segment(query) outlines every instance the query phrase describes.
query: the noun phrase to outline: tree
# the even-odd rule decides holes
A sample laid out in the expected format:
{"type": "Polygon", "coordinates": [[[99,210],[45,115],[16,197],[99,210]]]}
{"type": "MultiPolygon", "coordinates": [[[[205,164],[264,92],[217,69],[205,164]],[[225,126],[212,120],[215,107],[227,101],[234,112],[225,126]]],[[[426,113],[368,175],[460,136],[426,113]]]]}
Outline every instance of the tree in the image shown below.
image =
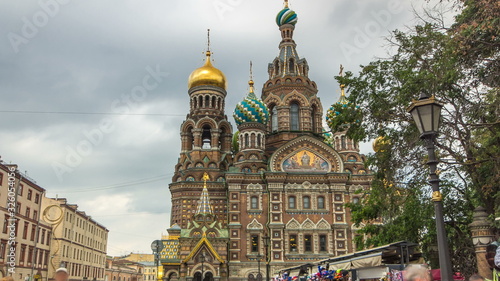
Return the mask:
{"type": "Polygon", "coordinates": [[[349,101],[361,108],[361,114],[337,104],[332,109],[341,113],[330,124],[332,131],[344,130],[346,124],[353,124],[362,116],[361,126],[350,125],[346,135],[357,141],[368,140],[381,136],[386,140],[385,149],[369,157],[368,164],[375,177],[371,190],[360,205],[350,204],[355,223],[363,226],[360,231],[364,236],[364,246],[376,246],[398,240],[409,240],[422,243],[425,256],[430,260],[435,242],[435,229],[430,198],[430,190],[426,182],[428,170],[425,164],[427,154],[418,139],[419,134],[411,117],[406,111],[407,106],[424,91],[434,96],[444,103],[441,129],[437,144],[438,154],[441,160],[439,167],[444,200],[446,226],[455,269],[467,275],[476,271],[475,264],[466,261],[476,259],[468,228],[474,207],[482,204],[492,216],[500,204],[499,170],[500,166],[500,105],[498,79],[498,60],[500,53],[497,35],[500,5],[495,1],[481,0],[477,1],[456,1],[461,10],[452,26],[447,28],[438,16],[432,16],[406,31],[394,31],[389,41],[396,51],[390,58],[376,60],[363,67],[357,76],[348,71],[344,77],[336,77],[340,84],[346,85],[350,94],[349,101]],[[381,226],[370,222],[379,217],[383,218],[384,222],[381,226]]]}

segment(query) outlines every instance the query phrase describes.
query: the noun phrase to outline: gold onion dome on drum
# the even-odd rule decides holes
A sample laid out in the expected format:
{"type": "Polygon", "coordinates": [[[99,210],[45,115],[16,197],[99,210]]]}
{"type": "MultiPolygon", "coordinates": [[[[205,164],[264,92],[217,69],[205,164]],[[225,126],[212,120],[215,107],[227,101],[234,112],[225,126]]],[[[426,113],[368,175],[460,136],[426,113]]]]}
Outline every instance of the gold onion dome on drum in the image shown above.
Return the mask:
{"type": "Polygon", "coordinates": [[[214,86],[226,89],[227,85],[226,78],[223,72],[213,66],[211,62],[211,51],[207,50],[206,55],[205,64],[201,67],[195,70],[190,74],[188,82],[188,88],[190,89],[197,86],[214,86]]]}

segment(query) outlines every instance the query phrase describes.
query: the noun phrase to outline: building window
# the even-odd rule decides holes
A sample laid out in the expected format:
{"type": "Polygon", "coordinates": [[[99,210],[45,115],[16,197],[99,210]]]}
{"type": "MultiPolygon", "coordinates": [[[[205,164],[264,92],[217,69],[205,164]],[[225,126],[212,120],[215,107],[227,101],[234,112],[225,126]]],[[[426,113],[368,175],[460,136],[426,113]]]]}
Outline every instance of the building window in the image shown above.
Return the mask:
{"type": "Polygon", "coordinates": [[[202,149],[210,149],[211,147],[211,129],[209,126],[205,126],[203,127],[202,138],[202,149]]]}
{"type": "Polygon", "coordinates": [[[308,196],[304,196],[303,199],[303,208],[305,209],[309,209],[311,208],[310,201],[310,197],[308,196]]]}
{"type": "Polygon", "coordinates": [[[258,209],[258,197],[256,196],[252,196],[251,199],[251,209],[258,209]]]}
{"type": "Polygon", "coordinates": [[[32,241],[35,241],[36,230],[36,226],[35,223],[32,227],[31,232],[31,236],[30,240],[32,241]]]}
{"type": "Polygon", "coordinates": [[[304,238],[304,248],[306,252],[311,252],[312,250],[312,239],[311,235],[305,235],[304,238]]]}
{"type": "Polygon", "coordinates": [[[251,238],[251,252],[259,252],[259,236],[257,235],[252,235],[251,238]]]}
{"type": "Polygon", "coordinates": [[[297,236],[295,235],[290,235],[289,239],[290,251],[291,252],[296,252],[297,250],[297,236]]]}
{"type": "Polygon", "coordinates": [[[346,138],[347,137],[343,136],[341,138],[341,149],[345,150],[346,148],[346,138]]]}
{"type": "Polygon", "coordinates": [[[277,106],[274,106],[271,111],[271,126],[272,132],[276,132],[278,129],[278,117],[277,106]]]}
{"type": "Polygon", "coordinates": [[[290,73],[294,73],[294,68],[295,68],[294,64],[294,60],[292,59],[290,59],[289,62],[289,71],[290,73]]]}
{"type": "Polygon", "coordinates": [[[326,235],[320,235],[319,238],[319,247],[321,252],[325,252],[327,251],[326,240],[326,235]]]}
{"type": "Polygon", "coordinates": [[[18,191],[18,195],[22,196],[23,192],[23,185],[21,184],[19,184],[18,191]]]}
{"type": "Polygon", "coordinates": [[[319,196],[317,199],[318,207],[318,209],[325,209],[325,198],[323,196],[319,196]]]}
{"type": "Polygon", "coordinates": [[[299,105],[295,103],[292,103],[290,107],[290,129],[295,131],[299,130],[299,105]]]}
{"type": "Polygon", "coordinates": [[[294,196],[290,196],[288,199],[289,210],[290,209],[296,209],[296,197],[294,196]]]}
{"type": "Polygon", "coordinates": [[[30,216],[30,209],[28,206],[26,209],[25,215],[28,219],[30,216]]]}
{"type": "Polygon", "coordinates": [[[353,203],[356,204],[360,203],[359,202],[359,197],[354,197],[353,199],[353,203]]]}
{"type": "Polygon", "coordinates": [[[24,224],[23,233],[23,239],[26,239],[27,237],[28,230],[29,224],[29,222],[25,222],[24,224]]]}
{"type": "Polygon", "coordinates": [[[30,189],[28,190],[27,199],[30,200],[31,200],[32,196],[32,190],[30,189]]]}

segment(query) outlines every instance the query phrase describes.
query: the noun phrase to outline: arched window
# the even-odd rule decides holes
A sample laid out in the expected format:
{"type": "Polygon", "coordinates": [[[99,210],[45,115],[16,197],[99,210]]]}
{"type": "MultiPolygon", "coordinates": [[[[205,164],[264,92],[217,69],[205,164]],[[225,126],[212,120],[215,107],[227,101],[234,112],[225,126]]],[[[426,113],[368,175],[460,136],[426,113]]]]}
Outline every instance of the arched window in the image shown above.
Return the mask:
{"type": "Polygon", "coordinates": [[[304,196],[303,199],[303,208],[306,209],[310,209],[311,207],[310,201],[310,197],[308,196],[304,196]]]}
{"type": "Polygon", "coordinates": [[[260,148],[261,146],[261,136],[259,133],[257,136],[257,147],[260,148]]]}
{"type": "Polygon", "coordinates": [[[214,108],[216,108],[216,97],[214,97],[216,96],[212,97],[212,103],[211,107],[214,108]]]}
{"type": "Polygon", "coordinates": [[[319,196],[317,199],[318,210],[319,209],[325,209],[325,198],[323,196],[319,196]]]}
{"type": "Polygon", "coordinates": [[[247,134],[245,134],[245,141],[244,148],[248,148],[249,144],[249,135],[247,134]]]}
{"type": "Polygon", "coordinates": [[[341,147],[343,150],[346,149],[346,138],[347,137],[343,136],[341,138],[341,147]]]}
{"type": "Polygon", "coordinates": [[[258,209],[258,197],[256,196],[252,196],[251,199],[251,209],[258,209]]]}
{"type": "Polygon", "coordinates": [[[202,149],[210,149],[211,147],[211,128],[207,125],[203,127],[202,138],[202,149]]]}
{"type": "Polygon", "coordinates": [[[198,108],[204,107],[203,106],[203,98],[204,97],[200,96],[198,98],[198,108]]]}
{"type": "Polygon", "coordinates": [[[278,75],[279,73],[279,61],[277,60],[276,59],[274,67],[275,69],[275,75],[278,75]]]}
{"type": "Polygon", "coordinates": [[[251,148],[255,148],[256,146],[256,137],[255,133],[252,133],[251,136],[251,142],[250,146],[251,148]]]}
{"type": "Polygon", "coordinates": [[[299,105],[295,103],[292,103],[290,109],[290,129],[293,130],[298,131],[299,129],[299,105]]]}
{"type": "Polygon", "coordinates": [[[205,96],[205,103],[204,107],[210,107],[209,103],[210,105],[210,98],[207,94],[207,96],[205,96]]]}
{"type": "Polygon", "coordinates": [[[274,132],[278,131],[278,116],[277,107],[276,105],[272,108],[271,115],[271,120],[272,132],[274,132]]]}
{"type": "Polygon", "coordinates": [[[296,209],[296,200],[295,196],[290,196],[288,199],[288,205],[289,209],[296,209]]]}
{"type": "Polygon", "coordinates": [[[295,60],[291,59],[289,61],[289,71],[290,73],[294,73],[295,65],[294,66],[294,61],[295,60]]]}

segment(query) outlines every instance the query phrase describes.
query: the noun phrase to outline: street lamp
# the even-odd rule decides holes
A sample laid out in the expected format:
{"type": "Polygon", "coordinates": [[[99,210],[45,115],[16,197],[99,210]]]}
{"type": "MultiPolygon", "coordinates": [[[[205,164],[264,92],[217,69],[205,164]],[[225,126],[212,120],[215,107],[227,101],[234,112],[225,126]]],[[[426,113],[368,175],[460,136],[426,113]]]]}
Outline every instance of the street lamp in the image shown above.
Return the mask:
{"type": "Polygon", "coordinates": [[[205,256],[205,252],[203,251],[201,255],[201,260],[202,264],[201,269],[201,281],[203,281],[204,277],[204,268],[205,256]]]}
{"type": "Polygon", "coordinates": [[[258,270],[257,279],[258,281],[262,281],[262,277],[260,268],[260,264],[262,256],[260,253],[257,256],[258,266],[258,270]]]}
{"type": "Polygon", "coordinates": [[[421,134],[420,138],[425,142],[429,158],[427,163],[430,169],[430,183],[433,191],[432,198],[434,205],[436,220],[437,238],[439,262],[441,274],[441,280],[446,281],[453,281],[453,275],[447,238],[444,222],[442,194],[441,196],[439,185],[440,180],[436,172],[438,161],[435,154],[435,139],[438,134],[441,110],[443,105],[436,100],[434,96],[430,97],[423,92],[420,96],[418,101],[413,101],[407,111],[411,114],[421,134]]]}
{"type": "Polygon", "coordinates": [[[270,237],[268,236],[264,236],[263,239],[265,249],[266,267],[266,281],[270,281],[270,264],[269,259],[270,261],[269,255],[270,237]]]}

